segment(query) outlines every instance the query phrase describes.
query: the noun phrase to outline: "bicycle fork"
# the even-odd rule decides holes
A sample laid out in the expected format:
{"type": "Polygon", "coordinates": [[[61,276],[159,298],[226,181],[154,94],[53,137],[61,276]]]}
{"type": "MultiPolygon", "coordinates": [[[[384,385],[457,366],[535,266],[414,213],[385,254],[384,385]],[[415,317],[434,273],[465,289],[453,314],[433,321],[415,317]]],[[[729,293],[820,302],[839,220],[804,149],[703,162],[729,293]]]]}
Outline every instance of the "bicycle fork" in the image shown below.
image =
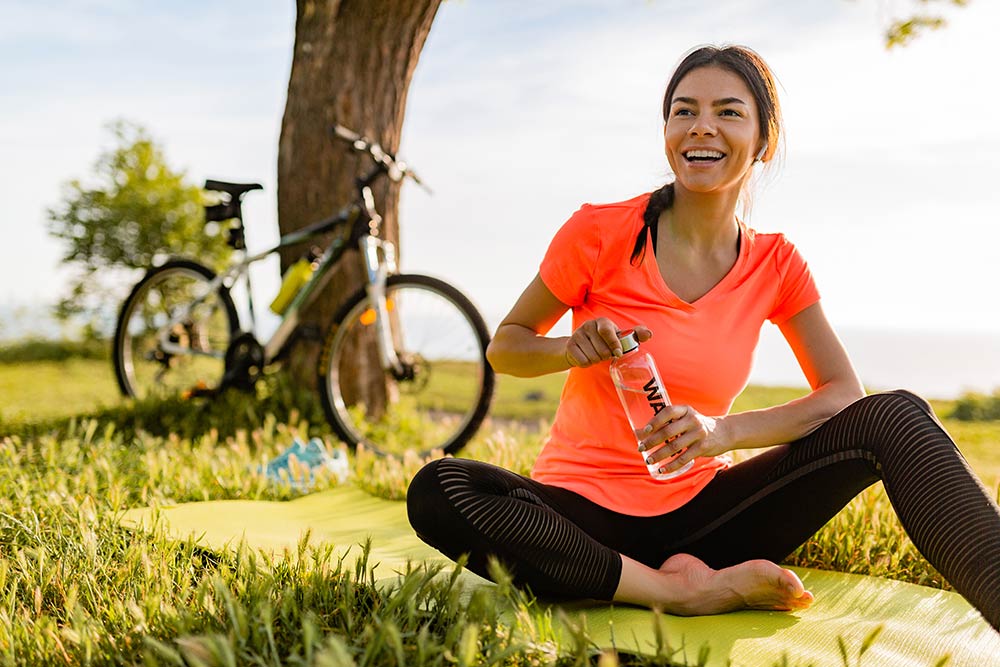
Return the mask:
{"type": "Polygon", "coordinates": [[[360,238],[359,244],[367,275],[366,291],[375,315],[375,333],[380,362],[383,369],[392,372],[397,378],[403,374],[403,368],[397,353],[386,295],[386,284],[389,274],[397,272],[395,247],[392,243],[370,235],[360,238]]]}

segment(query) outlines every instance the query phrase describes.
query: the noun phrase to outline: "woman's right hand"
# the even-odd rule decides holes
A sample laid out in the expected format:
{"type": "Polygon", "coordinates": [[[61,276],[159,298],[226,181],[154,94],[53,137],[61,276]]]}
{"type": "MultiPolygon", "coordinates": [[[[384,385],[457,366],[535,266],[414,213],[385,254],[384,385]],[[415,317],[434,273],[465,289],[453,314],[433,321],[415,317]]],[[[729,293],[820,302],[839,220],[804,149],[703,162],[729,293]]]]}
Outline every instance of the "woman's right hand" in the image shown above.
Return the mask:
{"type": "MultiPolygon", "coordinates": [[[[597,318],[587,321],[577,328],[567,340],[564,355],[567,362],[572,367],[585,368],[615,357],[621,356],[622,350],[618,335],[619,329],[612,320],[605,318],[597,318]]],[[[639,343],[643,342],[652,338],[652,333],[647,327],[637,324],[634,328],[639,343]]]]}

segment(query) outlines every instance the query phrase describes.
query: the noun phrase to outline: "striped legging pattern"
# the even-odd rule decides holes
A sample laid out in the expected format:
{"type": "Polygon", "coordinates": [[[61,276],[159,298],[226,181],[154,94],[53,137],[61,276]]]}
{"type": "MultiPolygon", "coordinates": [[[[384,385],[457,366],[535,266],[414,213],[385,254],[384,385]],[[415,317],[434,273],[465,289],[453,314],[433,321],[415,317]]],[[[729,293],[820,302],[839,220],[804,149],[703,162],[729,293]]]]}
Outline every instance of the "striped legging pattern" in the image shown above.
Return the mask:
{"type": "Polygon", "coordinates": [[[551,508],[529,489],[505,484],[506,476],[493,476],[488,469],[484,475],[493,479],[483,480],[491,490],[485,493],[475,484],[468,468],[461,460],[443,459],[437,467],[441,489],[457,511],[477,533],[488,537],[493,553],[506,567],[517,570],[518,564],[526,559],[559,590],[594,590],[606,580],[609,568],[617,557],[611,550],[586,537],[579,528],[551,508]],[[580,568],[581,563],[595,564],[596,566],[580,568]]]}
{"type": "Polygon", "coordinates": [[[654,568],[675,553],[690,553],[716,568],[755,558],[782,559],[818,530],[858,492],[880,479],[901,522],[917,549],[996,628],[1000,628],[1000,510],[925,401],[905,390],[872,395],[853,403],[801,440],[771,448],[720,473],[695,499],[673,512],[646,518],[616,513],[566,489],[546,485],[481,462],[448,458],[430,463],[413,479],[407,499],[410,520],[420,537],[454,559],[467,552],[470,570],[488,576],[488,558],[495,557],[511,571],[517,583],[531,586],[536,593],[565,597],[611,599],[617,587],[623,553],[654,568]]]}

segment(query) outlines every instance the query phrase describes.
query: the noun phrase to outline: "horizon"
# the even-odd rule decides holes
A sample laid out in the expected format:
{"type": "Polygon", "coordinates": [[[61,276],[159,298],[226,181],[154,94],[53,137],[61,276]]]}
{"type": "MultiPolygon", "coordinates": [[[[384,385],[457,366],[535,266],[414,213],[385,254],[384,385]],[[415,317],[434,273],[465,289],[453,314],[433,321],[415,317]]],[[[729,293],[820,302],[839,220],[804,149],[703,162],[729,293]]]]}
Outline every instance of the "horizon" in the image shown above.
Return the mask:
{"type": "MultiPolygon", "coordinates": [[[[988,76],[992,27],[1000,24],[999,3],[973,3],[962,9],[942,8],[950,25],[921,35],[909,46],[886,51],[882,36],[893,10],[912,10],[910,3],[762,0],[720,3],[555,1],[544,3],[443,2],[410,85],[401,152],[436,192],[433,198],[408,185],[400,197],[401,251],[404,270],[440,274],[469,295],[492,324],[501,318],[533,276],[549,241],[559,226],[584,202],[616,201],[659,187],[668,177],[661,141],[660,97],[671,70],[688,48],[701,43],[745,43],[761,53],[779,79],[786,126],[786,154],[781,170],[755,191],[751,227],[784,232],[800,248],[816,277],[827,314],[838,331],[851,329],[1000,334],[1000,309],[991,309],[1000,257],[1000,227],[992,223],[1000,203],[993,157],[1000,152],[1000,126],[978,119],[1000,96],[988,76]]],[[[278,138],[294,35],[294,5],[255,0],[232,12],[232,3],[210,2],[137,7],[127,2],[57,2],[43,7],[17,0],[0,35],[0,52],[8,63],[0,73],[0,143],[7,158],[0,167],[7,207],[0,226],[9,242],[0,247],[0,304],[53,304],[70,274],[57,264],[61,249],[45,232],[45,208],[58,204],[62,182],[85,176],[110,139],[102,126],[119,117],[142,123],[165,150],[168,163],[199,184],[207,177],[262,182],[266,189],[246,199],[248,241],[255,250],[277,240],[275,178],[278,138]],[[219,39],[218,26],[225,22],[235,39],[219,39]]],[[[259,300],[278,283],[274,262],[254,274],[259,300]]]]}

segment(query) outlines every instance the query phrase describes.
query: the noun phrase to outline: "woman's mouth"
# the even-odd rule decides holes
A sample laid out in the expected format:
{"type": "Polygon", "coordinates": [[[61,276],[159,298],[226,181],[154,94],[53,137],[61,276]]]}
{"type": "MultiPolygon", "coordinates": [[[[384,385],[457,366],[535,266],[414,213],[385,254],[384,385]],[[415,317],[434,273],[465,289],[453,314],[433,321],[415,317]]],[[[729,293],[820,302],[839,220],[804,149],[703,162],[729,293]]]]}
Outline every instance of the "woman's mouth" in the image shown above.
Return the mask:
{"type": "Polygon", "coordinates": [[[725,158],[725,154],[719,151],[706,149],[684,151],[682,154],[685,160],[690,164],[713,164],[725,158]]]}

